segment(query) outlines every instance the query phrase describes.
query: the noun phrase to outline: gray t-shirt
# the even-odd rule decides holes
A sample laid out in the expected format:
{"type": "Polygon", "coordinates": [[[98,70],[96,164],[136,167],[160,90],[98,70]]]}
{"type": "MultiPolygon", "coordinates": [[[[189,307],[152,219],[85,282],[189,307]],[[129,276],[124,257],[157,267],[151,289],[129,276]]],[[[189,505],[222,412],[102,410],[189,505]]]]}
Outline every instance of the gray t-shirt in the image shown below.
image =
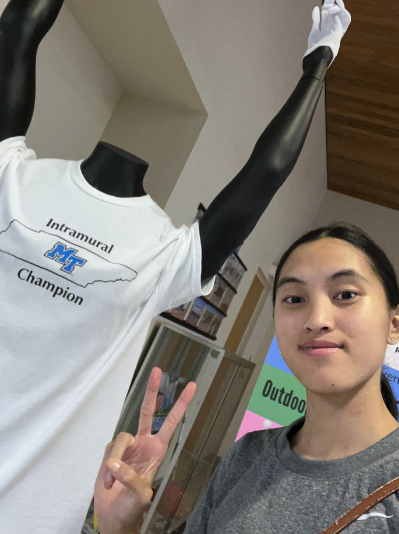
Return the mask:
{"type": "MultiPolygon", "coordinates": [[[[367,496],[387,482],[399,476],[399,428],[374,445],[359,453],[343,459],[328,461],[314,461],[301,458],[291,450],[288,439],[289,431],[295,432],[303,425],[303,417],[288,427],[249,433],[236,443],[220,463],[205,494],[189,519],[187,525],[187,534],[318,534],[367,496]]],[[[370,511],[371,515],[355,522],[344,530],[345,534],[399,533],[399,492],[384,500],[370,511]]]]}

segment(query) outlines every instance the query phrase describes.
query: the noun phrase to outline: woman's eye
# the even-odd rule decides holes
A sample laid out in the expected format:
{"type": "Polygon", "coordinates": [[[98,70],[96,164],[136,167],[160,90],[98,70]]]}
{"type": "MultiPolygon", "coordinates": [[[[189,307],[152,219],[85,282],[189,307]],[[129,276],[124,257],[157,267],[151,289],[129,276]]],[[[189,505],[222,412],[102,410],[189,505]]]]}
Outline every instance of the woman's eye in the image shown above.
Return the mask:
{"type": "Polygon", "coordinates": [[[287,303],[292,304],[300,304],[303,299],[300,297],[294,296],[290,296],[292,297],[286,297],[288,298],[284,299],[287,303]]]}
{"type": "Polygon", "coordinates": [[[353,291],[345,291],[338,294],[336,298],[339,300],[353,300],[353,298],[355,298],[357,294],[353,291]]]}

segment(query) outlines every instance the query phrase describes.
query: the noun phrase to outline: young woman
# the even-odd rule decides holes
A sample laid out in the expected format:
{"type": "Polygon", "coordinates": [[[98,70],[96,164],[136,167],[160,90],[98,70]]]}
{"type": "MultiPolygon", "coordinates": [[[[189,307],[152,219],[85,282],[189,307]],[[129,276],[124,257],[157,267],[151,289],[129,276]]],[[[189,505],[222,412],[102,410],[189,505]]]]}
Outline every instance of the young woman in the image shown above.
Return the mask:
{"type": "MultiPolygon", "coordinates": [[[[236,443],[219,465],[208,489],[187,524],[187,534],[261,533],[266,534],[318,534],[372,492],[399,475],[399,431],[397,406],[388,382],[381,373],[387,344],[396,344],[399,339],[399,289],[395,270],[383,251],[359,228],[345,224],[337,224],[315,230],[301,237],[284,254],[278,266],[273,290],[275,328],[280,351],[291,370],[307,390],[307,415],[288,427],[251,433],[236,443]]],[[[137,436],[121,435],[107,452],[96,485],[95,502],[103,534],[130,534],[138,532],[140,521],[152,494],[150,485],[163,453],[162,449],[193,395],[195,389],[190,384],[178,402],[165,429],[157,436],[150,436],[151,420],[161,371],[154,370],[143,407],[143,416],[137,436]],[[155,449],[139,447],[143,439],[155,449]]],[[[399,533],[399,498],[395,493],[346,529],[347,533],[399,533]]]]}

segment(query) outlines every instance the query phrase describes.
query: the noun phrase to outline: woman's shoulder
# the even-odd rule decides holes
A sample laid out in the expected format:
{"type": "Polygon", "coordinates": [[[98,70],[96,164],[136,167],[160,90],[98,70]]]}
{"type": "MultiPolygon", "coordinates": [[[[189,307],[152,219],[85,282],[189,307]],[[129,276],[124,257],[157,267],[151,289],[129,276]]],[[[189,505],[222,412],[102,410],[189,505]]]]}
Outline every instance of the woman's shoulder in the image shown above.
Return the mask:
{"type": "Polygon", "coordinates": [[[275,429],[256,431],[247,433],[236,442],[222,459],[218,466],[216,475],[214,478],[214,485],[222,491],[227,487],[231,487],[244,477],[247,477],[249,472],[255,472],[264,471],[268,466],[273,468],[272,464],[277,460],[276,447],[276,439],[283,429],[279,428],[275,429]]]}
{"type": "Polygon", "coordinates": [[[279,428],[264,430],[249,432],[239,439],[234,445],[230,451],[231,459],[233,460],[239,459],[243,457],[248,459],[252,463],[256,462],[257,458],[265,459],[265,453],[272,454],[276,452],[276,441],[278,437],[284,429],[284,427],[279,428]]]}

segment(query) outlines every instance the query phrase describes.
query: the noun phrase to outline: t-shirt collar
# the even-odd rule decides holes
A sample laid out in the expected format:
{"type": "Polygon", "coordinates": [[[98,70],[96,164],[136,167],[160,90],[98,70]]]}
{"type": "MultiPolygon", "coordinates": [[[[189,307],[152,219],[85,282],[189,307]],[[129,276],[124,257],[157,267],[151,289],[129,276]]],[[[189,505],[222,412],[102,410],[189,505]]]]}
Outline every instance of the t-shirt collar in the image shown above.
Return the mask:
{"type": "Polygon", "coordinates": [[[282,429],[277,438],[276,443],[276,453],[280,462],[290,471],[309,478],[326,479],[330,479],[336,477],[342,477],[371,465],[373,463],[380,460],[393,453],[397,453],[399,442],[399,429],[394,431],[373,445],[358,453],[342,459],[323,461],[310,460],[301,457],[292,451],[288,438],[291,431],[294,432],[298,431],[303,425],[305,419],[304,417],[294,422],[289,426],[282,429]]]}
{"type": "Polygon", "coordinates": [[[71,178],[75,185],[84,193],[100,201],[124,207],[133,207],[154,205],[154,202],[149,195],[138,197],[117,197],[109,195],[98,190],[89,184],[83,175],[81,169],[81,165],[84,160],[72,161],[71,160],[69,170],[71,178]]]}

